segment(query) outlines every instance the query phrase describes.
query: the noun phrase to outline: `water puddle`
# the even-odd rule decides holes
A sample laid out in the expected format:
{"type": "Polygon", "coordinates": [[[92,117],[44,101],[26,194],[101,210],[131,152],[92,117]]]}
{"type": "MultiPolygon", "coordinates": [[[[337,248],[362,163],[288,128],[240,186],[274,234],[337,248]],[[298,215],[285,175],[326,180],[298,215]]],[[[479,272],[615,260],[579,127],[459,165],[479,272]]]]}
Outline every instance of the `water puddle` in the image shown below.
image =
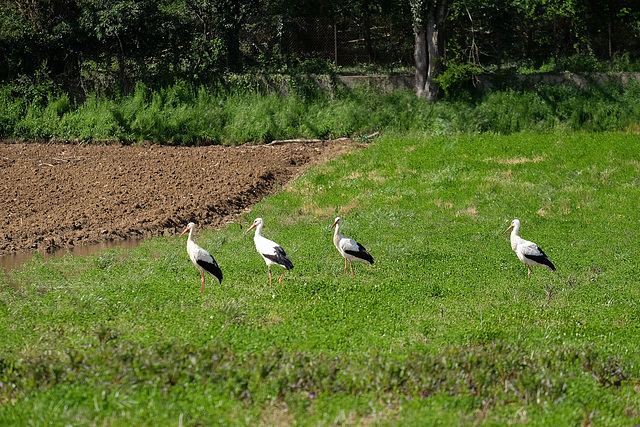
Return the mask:
{"type": "MultiPolygon", "coordinates": [[[[139,246],[145,239],[143,238],[131,238],[121,240],[104,242],[88,245],[84,245],[67,248],[63,248],[49,252],[40,252],[46,262],[52,258],[57,258],[69,254],[73,256],[86,257],[95,253],[106,250],[116,248],[129,249],[139,246]]],[[[11,270],[19,267],[33,258],[35,252],[22,252],[0,256],[0,275],[4,272],[7,276],[11,270]]]]}

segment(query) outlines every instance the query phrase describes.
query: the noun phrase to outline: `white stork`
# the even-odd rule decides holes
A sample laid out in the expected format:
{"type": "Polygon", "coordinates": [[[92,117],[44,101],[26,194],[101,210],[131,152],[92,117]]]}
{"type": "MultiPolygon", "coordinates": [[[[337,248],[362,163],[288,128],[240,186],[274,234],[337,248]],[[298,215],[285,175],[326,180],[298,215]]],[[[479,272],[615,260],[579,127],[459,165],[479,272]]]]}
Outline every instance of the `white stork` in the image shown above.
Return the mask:
{"type": "Polygon", "coordinates": [[[522,239],[519,235],[520,223],[519,219],[514,219],[508,229],[503,232],[503,234],[512,229],[510,237],[511,247],[518,257],[528,268],[528,276],[531,276],[531,266],[539,266],[544,267],[552,271],[556,271],[556,268],[543,251],[533,242],[522,239]]]}
{"type": "Polygon", "coordinates": [[[256,228],[255,232],[254,241],[256,249],[264,260],[268,268],[270,287],[272,286],[272,280],[271,265],[275,264],[284,268],[278,282],[281,284],[284,271],[293,269],[293,264],[291,260],[287,255],[283,248],[276,243],[262,236],[261,232],[264,222],[262,218],[256,218],[253,223],[253,225],[245,232],[247,233],[254,228],[256,228]]]}
{"type": "Polygon", "coordinates": [[[374,263],[373,257],[368,252],[361,244],[352,239],[345,237],[340,233],[340,229],[342,222],[341,218],[337,216],[331,228],[335,228],[333,240],[335,246],[343,257],[345,258],[345,268],[342,276],[346,275],[348,261],[351,265],[351,274],[354,278],[353,266],[352,261],[356,260],[364,262],[374,263]]]}
{"type": "Polygon", "coordinates": [[[201,293],[204,293],[205,282],[204,271],[209,272],[220,284],[223,278],[222,273],[215,260],[209,253],[194,242],[192,234],[195,228],[195,224],[191,221],[180,235],[180,236],[184,235],[189,230],[189,234],[187,242],[187,251],[192,262],[200,270],[201,276],[201,293]]]}

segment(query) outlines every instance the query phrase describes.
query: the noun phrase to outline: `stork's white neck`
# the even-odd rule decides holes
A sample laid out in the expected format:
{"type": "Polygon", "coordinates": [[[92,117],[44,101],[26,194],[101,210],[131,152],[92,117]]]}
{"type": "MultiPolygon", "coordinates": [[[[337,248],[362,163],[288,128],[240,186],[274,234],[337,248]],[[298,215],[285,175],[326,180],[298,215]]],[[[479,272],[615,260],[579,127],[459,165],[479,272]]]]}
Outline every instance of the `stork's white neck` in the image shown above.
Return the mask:
{"type": "Polygon", "coordinates": [[[192,234],[194,229],[194,227],[191,227],[189,231],[188,238],[187,242],[193,242],[192,234]]]}
{"type": "Polygon", "coordinates": [[[519,233],[520,223],[516,222],[511,232],[510,237],[510,242],[513,250],[515,251],[518,245],[518,244],[521,240],[519,233]]]}
{"type": "Polygon", "coordinates": [[[520,224],[521,223],[517,222],[514,225],[514,226],[511,233],[512,236],[519,236],[519,232],[520,224]]]}
{"type": "Polygon", "coordinates": [[[340,232],[341,224],[339,220],[335,225],[334,238],[333,236],[334,244],[338,246],[338,242],[344,237],[340,232]]]}
{"type": "Polygon", "coordinates": [[[263,225],[262,221],[261,223],[258,223],[255,228],[255,232],[254,239],[257,237],[261,237],[261,230],[263,226],[263,225]]]}
{"type": "Polygon", "coordinates": [[[341,223],[338,221],[335,225],[335,226],[334,229],[335,227],[334,235],[339,235],[340,233],[341,223]]]}

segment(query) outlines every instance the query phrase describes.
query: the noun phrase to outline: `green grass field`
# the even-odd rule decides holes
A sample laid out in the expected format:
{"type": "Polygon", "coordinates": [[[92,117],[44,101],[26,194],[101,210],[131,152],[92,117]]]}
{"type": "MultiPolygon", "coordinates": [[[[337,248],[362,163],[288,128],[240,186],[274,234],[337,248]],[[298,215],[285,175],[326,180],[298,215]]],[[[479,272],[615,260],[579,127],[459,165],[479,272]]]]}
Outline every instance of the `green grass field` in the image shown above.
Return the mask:
{"type": "Polygon", "coordinates": [[[86,258],[62,257],[45,261],[39,256],[7,277],[0,287],[0,425],[334,425],[424,425],[529,423],[555,425],[628,425],[640,422],[640,288],[638,280],[640,213],[640,147],[637,134],[577,133],[565,135],[522,134],[431,137],[386,134],[365,147],[311,170],[243,216],[244,228],[235,223],[220,231],[199,231],[194,240],[214,255],[226,277],[220,286],[209,276],[205,293],[200,295],[199,275],[186,254],[186,237],[157,237],[132,250],[109,250],[86,258]],[[253,233],[243,233],[256,216],[266,220],[262,235],[283,245],[296,267],[270,289],[265,265],[253,246],[253,233]],[[503,233],[514,217],[522,220],[521,236],[540,245],[556,266],[556,272],[534,267],[530,278],[503,233]],[[375,265],[355,264],[355,278],[342,276],[344,262],[333,245],[331,225],[336,215],[343,218],[343,234],[361,242],[375,258],[375,265]]]}

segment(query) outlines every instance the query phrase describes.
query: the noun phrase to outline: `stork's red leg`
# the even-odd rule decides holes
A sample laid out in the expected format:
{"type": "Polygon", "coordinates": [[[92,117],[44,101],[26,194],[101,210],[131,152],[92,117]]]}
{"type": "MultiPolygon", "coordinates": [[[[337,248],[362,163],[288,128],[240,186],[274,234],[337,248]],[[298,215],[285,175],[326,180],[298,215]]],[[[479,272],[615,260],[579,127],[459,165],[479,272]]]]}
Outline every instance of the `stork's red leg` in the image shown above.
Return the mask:
{"type": "Polygon", "coordinates": [[[283,282],[282,281],[283,276],[284,272],[284,268],[279,279],[279,283],[283,282]]]}
{"type": "Polygon", "coordinates": [[[346,258],[345,259],[345,268],[343,273],[343,277],[346,276],[346,272],[348,267],[348,262],[346,258]]]}
{"type": "Polygon", "coordinates": [[[205,273],[201,272],[201,295],[204,291],[205,283],[205,279],[204,274],[205,273]]]}

